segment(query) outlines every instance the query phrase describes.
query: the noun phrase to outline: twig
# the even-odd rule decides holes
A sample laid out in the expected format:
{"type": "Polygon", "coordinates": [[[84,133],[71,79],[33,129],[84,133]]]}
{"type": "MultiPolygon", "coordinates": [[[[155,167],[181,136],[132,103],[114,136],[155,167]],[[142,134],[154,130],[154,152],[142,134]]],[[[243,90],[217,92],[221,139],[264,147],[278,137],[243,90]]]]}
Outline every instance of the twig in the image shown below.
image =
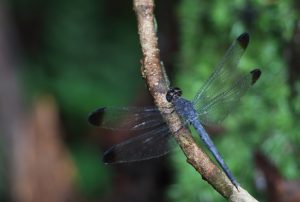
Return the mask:
{"type": "Polygon", "coordinates": [[[202,176],[207,182],[213,186],[213,188],[230,201],[257,201],[239,186],[239,191],[235,188],[227,177],[209,158],[197,145],[193,139],[190,133],[183,125],[179,117],[176,113],[168,113],[164,111],[167,106],[172,107],[166,100],[166,94],[168,90],[168,86],[162,68],[160,60],[157,37],[155,27],[155,20],[153,12],[154,10],[154,4],[153,0],[134,0],[134,9],[136,13],[138,24],[138,31],[140,39],[140,43],[142,48],[143,57],[141,61],[142,65],[141,69],[143,78],[146,80],[149,90],[153,97],[156,105],[161,110],[165,120],[168,124],[177,142],[180,146],[187,158],[187,162],[191,164],[202,176]]]}

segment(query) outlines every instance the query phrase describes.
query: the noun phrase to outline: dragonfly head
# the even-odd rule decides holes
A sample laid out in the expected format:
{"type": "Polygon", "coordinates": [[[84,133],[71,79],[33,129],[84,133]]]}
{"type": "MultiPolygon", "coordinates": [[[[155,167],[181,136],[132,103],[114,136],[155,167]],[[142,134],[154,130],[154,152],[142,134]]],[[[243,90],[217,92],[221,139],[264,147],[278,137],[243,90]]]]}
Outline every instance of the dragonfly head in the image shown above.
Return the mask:
{"type": "Polygon", "coordinates": [[[171,101],[175,99],[174,98],[180,97],[182,94],[182,92],[180,88],[176,87],[171,87],[168,91],[166,95],[166,98],[168,102],[173,102],[171,101]]]}

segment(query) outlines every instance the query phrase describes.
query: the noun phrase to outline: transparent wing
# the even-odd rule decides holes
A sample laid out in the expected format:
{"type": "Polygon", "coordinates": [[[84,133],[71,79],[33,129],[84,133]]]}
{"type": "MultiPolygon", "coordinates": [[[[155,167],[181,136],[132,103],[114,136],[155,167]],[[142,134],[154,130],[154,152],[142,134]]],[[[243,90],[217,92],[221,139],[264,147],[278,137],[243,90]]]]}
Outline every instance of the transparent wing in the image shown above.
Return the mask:
{"type": "Polygon", "coordinates": [[[176,144],[170,144],[170,142],[174,140],[171,138],[169,129],[167,125],[164,124],[154,129],[123,142],[119,144],[115,145],[105,152],[103,157],[103,161],[108,164],[117,163],[124,163],[137,161],[146,160],[159,157],[167,154],[170,150],[176,144]]]}
{"type": "MultiPolygon", "coordinates": [[[[202,108],[209,106],[211,102],[226,93],[223,93],[231,90],[236,83],[240,80],[241,76],[237,70],[236,67],[240,59],[248,45],[249,41],[249,34],[245,33],[237,38],[232,44],[229,48],[219,64],[209,78],[199,90],[193,100],[193,104],[195,108],[199,113],[203,111],[202,108]]],[[[221,121],[223,117],[228,114],[222,114],[225,111],[230,111],[229,106],[225,109],[211,109],[209,115],[207,110],[207,113],[205,117],[202,117],[202,123],[213,122],[217,122],[221,121]],[[220,110],[221,114],[216,114],[220,110]],[[210,120],[205,120],[206,116],[210,120]]],[[[215,107],[224,107],[219,105],[215,105],[215,107]]],[[[245,90],[244,88],[240,88],[239,91],[245,90]]],[[[239,93],[243,94],[242,92],[239,93]]]]}
{"type": "Polygon", "coordinates": [[[89,115],[88,120],[90,124],[104,128],[115,130],[138,130],[147,129],[151,128],[156,127],[164,123],[164,121],[158,109],[154,107],[103,107],[96,110],[89,115]]]}
{"type": "Polygon", "coordinates": [[[250,87],[251,86],[258,80],[262,72],[258,69],[254,69],[256,70],[253,70],[248,74],[236,81],[231,87],[227,89],[223,89],[223,91],[211,99],[200,108],[197,110],[198,116],[201,122],[205,124],[209,124],[218,122],[223,120],[228,114],[231,110],[231,109],[235,107],[241,96],[243,96],[250,87]]]}

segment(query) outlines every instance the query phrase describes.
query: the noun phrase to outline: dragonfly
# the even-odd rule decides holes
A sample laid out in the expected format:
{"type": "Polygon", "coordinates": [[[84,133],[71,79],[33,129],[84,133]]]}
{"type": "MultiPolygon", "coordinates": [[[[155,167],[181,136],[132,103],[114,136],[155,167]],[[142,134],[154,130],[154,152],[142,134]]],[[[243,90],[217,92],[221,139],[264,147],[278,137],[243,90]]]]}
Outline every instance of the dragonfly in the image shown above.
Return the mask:
{"type": "MultiPolygon", "coordinates": [[[[247,91],[260,77],[261,73],[261,69],[254,69],[245,75],[241,74],[235,69],[241,57],[247,48],[250,38],[248,33],[243,33],[233,42],[213,72],[198,91],[195,96],[191,101],[181,97],[182,93],[181,89],[176,87],[171,87],[166,94],[166,100],[172,104],[175,110],[180,116],[185,124],[183,127],[193,126],[200,137],[217,162],[234,186],[238,188],[238,183],[218,151],[212,140],[203,126],[219,123],[224,120],[229,113],[235,108],[241,98],[247,91]]],[[[87,121],[92,125],[112,130],[129,131],[137,135],[111,147],[104,152],[103,159],[104,163],[108,164],[132,162],[146,160],[159,157],[168,153],[173,148],[168,146],[172,138],[171,132],[160,111],[157,107],[101,107],[90,113],[87,121]]]]}

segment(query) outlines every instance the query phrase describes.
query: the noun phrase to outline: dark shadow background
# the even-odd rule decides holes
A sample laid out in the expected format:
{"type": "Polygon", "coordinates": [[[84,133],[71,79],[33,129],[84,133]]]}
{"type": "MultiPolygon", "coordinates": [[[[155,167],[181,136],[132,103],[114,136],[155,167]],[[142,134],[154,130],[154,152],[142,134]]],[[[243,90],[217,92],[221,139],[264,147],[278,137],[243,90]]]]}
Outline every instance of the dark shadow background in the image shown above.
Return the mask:
{"type": "MultiPolygon", "coordinates": [[[[121,134],[101,130],[87,124],[88,113],[100,106],[147,106],[153,104],[140,73],[141,52],[138,39],[136,20],[131,1],[61,0],[48,1],[26,0],[13,0],[0,2],[0,131],[1,153],[0,180],[0,201],[190,201],[224,201],[187,163],[179,150],[166,157],[145,162],[124,165],[106,166],[101,161],[102,152],[110,146],[130,137],[130,134],[121,134]]],[[[299,81],[299,35],[299,4],[295,1],[233,1],[229,2],[184,0],[180,1],[156,1],[156,16],[161,58],[174,85],[182,87],[185,97],[191,99],[219,61],[232,41],[240,34],[246,31],[250,33],[251,38],[249,47],[239,66],[240,71],[247,72],[259,66],[263,73],[260,80],[241,101],[232,114],[222,125],[216,125],[208,129],[228,165],[242,186],[261,201],[266,201],[268,197],[267,191],[271,185],[255,165],[252,158],[255,151],[260,150],[277,166],[281,176],[279,180],[273,181],[272,187],[282,187],[284,183],[299,178],[299,116],[300,112],[299,81]]],[[[292,190],[298,190],[296,184],[292,190]]]]}

